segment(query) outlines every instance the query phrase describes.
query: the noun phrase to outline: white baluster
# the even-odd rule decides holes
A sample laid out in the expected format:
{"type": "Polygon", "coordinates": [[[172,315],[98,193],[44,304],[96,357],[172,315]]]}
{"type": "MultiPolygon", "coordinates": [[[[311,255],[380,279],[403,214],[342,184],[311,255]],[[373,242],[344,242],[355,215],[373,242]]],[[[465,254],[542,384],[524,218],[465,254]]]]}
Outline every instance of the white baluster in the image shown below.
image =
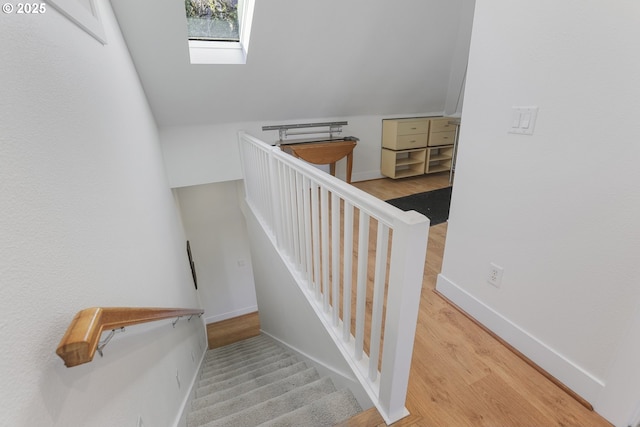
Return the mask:
{"type": "Polygon", "coordinates": [[[353,247],[353,205],[345,200],[344,203],[344,223],[343,227],[344,231],[343,273],[343,341],[348,342],[351,336],[351,299],[352,275],[353,247]]]}
{"type": "Polygon", "coordinates": [[[386,278],[387,256],[388,246],[389,228],[378,221],[378,227],[376,245],[375,274],[374,281],[374,289],[372,311],[372,319],[370,340],[369,369],[369,379],[374,382],[377,378],[379,355],[380,350],[382,319],[382,315],[384,304],[384,298],[386,278]]]}
{"type": "Polygon", "coordinates": [[[318,196],[318,184],[312,181],[310,186],[311,208],[312,233],[313,263],[314,286],[316,298],[318,302],[321,300],[321,275],[320,252],[320,217],[318,196]]]}
{"type": "Polygon", "coordinates": [[[356,360],[362,360],[364,339],[365,311],[367,279],[368,255],[369,229],[369,216],[361,210],[359,212],[359,227],[358,250],[357,284],[356,303],[356,316],[355,355],[356,360]]]}
{"type": "Polygon", "coordinates": [[[322,285],[323,309],[326,314],[329,310],[329,299],[330,295],[329,278],[329,217],[328,196],[328,192],[325,187],[321,187],[320,191],[321,223],[321,254],[322,276],[322,285]]]}
{"type": "Polygon", "coordinates": [[[339,323],[340,285],[340,200],[336,193],[332,192],[331,203],[331,211],[332,219],[331,223],[332,236],[330,249],[332,254],[332,290],[333,326],[337,327],[339,323]]]}

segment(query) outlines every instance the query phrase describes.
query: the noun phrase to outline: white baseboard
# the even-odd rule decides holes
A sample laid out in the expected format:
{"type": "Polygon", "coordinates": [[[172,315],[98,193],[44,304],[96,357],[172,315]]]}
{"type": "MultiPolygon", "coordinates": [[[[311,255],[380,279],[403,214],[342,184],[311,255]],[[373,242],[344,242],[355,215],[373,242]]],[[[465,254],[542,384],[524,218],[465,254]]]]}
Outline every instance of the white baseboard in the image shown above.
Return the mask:
{"type": "Polygon", "coordinates": [[[374,170],[372,171],[360,172],[356,172],[352,173],[352,182],[366,181],[369,180],[384,178],[384,177],[380,172],[380,170],[374,170]]]}
{"type": "Polygon", "coordinates": [[[436,290],[446,297],[472,317],[515,348],[536,364],[590,403],[595,402],[597,397],[604,387],[604,382],[588,372],[520,327],[491,308],[441,274],[437,278],[436,290]]]}
{"type": "Polygon", "coordinates": [[[257,305],[254,305],[240,309],[212,316],[206,317],[204,320],[206,324],[214,323],[236,317],[251,313],[258,311],[257,305]]]}
{"type": "Polygon", "coordinates": [[[195,386],[199,376],[208,347],[206,331],[206,327],[203,328],[204,334],[204,347],[200,359],[189,386],[188,392],[185,396],[181,404],[176,418],[172,427],[187,427],[187,414],[188,416],[187,408],[190,407],[190,403],[195,399],[195,386]]]}
{"type": "Polygon", "coordinates": [[[292,346],[261,329],[262,333],[273,339],[294,353],[308,364],[315,367],[319,371],[320,375],[329,377],[333,380],[334,384],[340,388],[348,388],[354,395],[361,407],[365,410],[374,406],[370,398],[352,373],[350,373],[338,370],[313,357],[297,348],[292,346]]]}

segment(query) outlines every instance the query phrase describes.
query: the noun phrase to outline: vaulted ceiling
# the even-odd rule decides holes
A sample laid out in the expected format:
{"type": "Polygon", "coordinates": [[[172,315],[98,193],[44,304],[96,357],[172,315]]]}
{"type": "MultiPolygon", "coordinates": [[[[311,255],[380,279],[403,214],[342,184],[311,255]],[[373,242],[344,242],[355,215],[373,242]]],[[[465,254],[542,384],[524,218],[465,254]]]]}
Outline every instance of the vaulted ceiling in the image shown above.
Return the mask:
{"type": "Polygon", "coordinates": [[[159,126],[200,125],[249,121],[267,121],[348,116],[405,114],[443,111],[458,37],[462,10],[470,0],[328,0],[322,1],[256,0],[247,65],[190,65],[183,0],[111,0],[117,18],[153,112],[159,126]]]}

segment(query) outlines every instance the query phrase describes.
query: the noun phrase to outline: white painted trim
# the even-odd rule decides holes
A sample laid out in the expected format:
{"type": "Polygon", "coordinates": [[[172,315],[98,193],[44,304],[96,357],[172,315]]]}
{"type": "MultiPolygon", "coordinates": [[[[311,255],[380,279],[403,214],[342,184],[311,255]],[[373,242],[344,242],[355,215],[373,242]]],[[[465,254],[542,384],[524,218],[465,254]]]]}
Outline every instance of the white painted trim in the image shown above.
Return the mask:
{"type": "Polygon", "coordinates": [[[232,318],[251,313],[259,311],[257,305],[254,305],[236,310],[204,318],[205,324],[214,323],[232,318]]]}
{"type": "Polygon", "coordinates": [[[319,371],[321,376],[330,377],[337,387],[342,388],[347,388],[351,391],[362,408],[364,410],[374,407],[372,400],[355,376],[351,373],[340,371],[311,356],[295,347],[292,346],[263,330],[260,332],[268,336],[290,351],[296,354],[298,358],[302,359],[307,363],[313,366],[319,371]]]}
{"type": "Polygon", "coordinates": [[[195,386],[199,378],[203,362],[208,349],[208,339],[205,325],[203,325],[203,332],[204,347],[202,350],[202,355],[189,386],[188,392],[185,396],[179,408],[172,427],[187,427],[187,415],[186,408],[189,407],[190,403],[195,397],[195,386]]]}
{"type": "Polygon", "coordinates": [[[76,0],[45,0],[52,6],[71,21],[104,45],[107,44],[106,36],[102,24],[96,2],[96,0],[89,0],[92,11],[89,11],[76,0]]]}
{"type": "Polygon", "coordinates": [[[491,308],[440,273],[437,280],[436,289],[468,314],[492,331],[572,390],[589,402],[594,403],[598,395],[604,388],[605,383],[576,364],[491,308]]]}
{"type": "Polygon", "coordinates": [[[327,370],[347,380],[351,381],[356,382],[357,380],[354,375],[347,372],[340,371],[330,366],[308,354],[297,348],[290,345],[276,337],[261,329],[261,333],[265,334],[276,341],[283,346],[294,352],[298,355],[316,365],[318,365],[327,370]]]}
{"type": "Polygon", "coordinates": [[[386,177],[385,176],[381,174],[379,169],[375,170],[355,173],[352,174],[352,182],[366,181],[371,180],[378,179],[386,177]]]}
{"type": "Polygon", "coordinates": [[[188,40],[190,60],[190,64],[246,64],[246,55],[245,50],[242,44],[238,42],[197,41],[193,40],[188,40]]]}

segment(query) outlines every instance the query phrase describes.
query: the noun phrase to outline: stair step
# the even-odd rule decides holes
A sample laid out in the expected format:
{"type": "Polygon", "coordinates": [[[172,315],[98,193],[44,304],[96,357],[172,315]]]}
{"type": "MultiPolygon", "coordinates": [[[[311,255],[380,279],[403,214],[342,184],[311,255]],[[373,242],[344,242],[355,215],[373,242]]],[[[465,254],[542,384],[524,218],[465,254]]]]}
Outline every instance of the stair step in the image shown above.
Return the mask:
{"type": "Polygon", "coordinates": [[[282,347],[273,342],[266,342],[258,344],[245,348],[239,348],[233,351],[222,353],[213,353],[217,350],[208,350],[203,360],[205,364],[218,363],[223,363],[229,360],[235,360],[235,358],[248,354],[253,354],[270,349],[277,348],[281,349],[282,347]]]}
{"type": "Polygon", "coordinates": [[[316,401],[288,413],[282,415],[274,419],[261,424],[261,427],[325,427],[332,426],[348,419],[359,413],[362,409],[350,391],[343,389],[330,394],[316,401]]]}
{"type": "Polygon", "coordinates": [[[230,344],[220,347],[213,348],[208,350],[208,355],[213,356],[229,354],[247,349],[256,348],[263,345],[271,345],[276,343],[276,341],[265,335],[260,335],[248,339],[230,344]]]}
{"type": "Polygon", "coordinates": [[[321,378],[315,368],[310,368],[276,341],[264,334],[232,344],[207,351],[204,357],[192,400],[186,418],[186,426],[191,427],[250,427],[259,425],[265,427],[326,427],[345,422],[362,410],[352,393],[347,390],[337,390],[330,378],[321,378]]]}
{"type": "Polygon", "coordinates": [[[203,424],[189,423],[188,427],[246,427],[255,426],[273,419],[318,400],[336,391],[335,387],[329,378],[324,378],[294,389],[288,392],[266,401],[241,411],[213,421],[207,422],[203,424]]]}
{"type": "Polygon", "coordinates": [[[197,398],[192,401],[192,410],[197,410],[216,403],[225,401],[234,397],[245,393],[254,389],[280,380],[307,369],[307,365],[302,361],[267,374],[224,389],[207,394],[197,398]]]}
{"type": "Polygon", "coordinates": [[[275,347],[273,348],[268,348],[240,355],[235,358],[221,362],[210,362],[206,364],[203,364],[202,371],[203,373],[208,372],[230,370],[237,366],[247,365],[258,361],[262,358],[266,358],[278,354],[285,353],[285,350],[279,347],[275,347]]]}
{"type": "Polygon", "coordinates": [[[300,362],[294,357],[289,357],[287,358],[278,360],[270,364],[262,366],[252,370],[222,381],[208,380],[199,380],[196,392],[196,397],[201,397],[207,394],[225,389],[264,375],[271,373],[279,369],[293,365],[300,362]]]}
{"type": "Polygon", "coordinates": [[[269,400],[280,396],[304,386],[319,380],[319,376],[315,368],[309,368],[291,376],[261,387],[253,389],[243,394],[222,402],[211,404],[201,409],[192,411],[188,417],[188,425],[198,425],[238,413],[249,407],[257,405],[269,400]]]}
{"type": "Polygon", "coordinates": [[[200,381],[207,380],[213,380],[217,381],[226,379],[234,376],[242,372],[259,368],[259,367],[264,366],[282,359],[293,357],[289,354],[285,353],[279,353],[265,358],[262,360],[253,361],[253,363],[236,365],[228,369],[221,372],[218,372],[214,370],[201,373],[200,381]]]}

